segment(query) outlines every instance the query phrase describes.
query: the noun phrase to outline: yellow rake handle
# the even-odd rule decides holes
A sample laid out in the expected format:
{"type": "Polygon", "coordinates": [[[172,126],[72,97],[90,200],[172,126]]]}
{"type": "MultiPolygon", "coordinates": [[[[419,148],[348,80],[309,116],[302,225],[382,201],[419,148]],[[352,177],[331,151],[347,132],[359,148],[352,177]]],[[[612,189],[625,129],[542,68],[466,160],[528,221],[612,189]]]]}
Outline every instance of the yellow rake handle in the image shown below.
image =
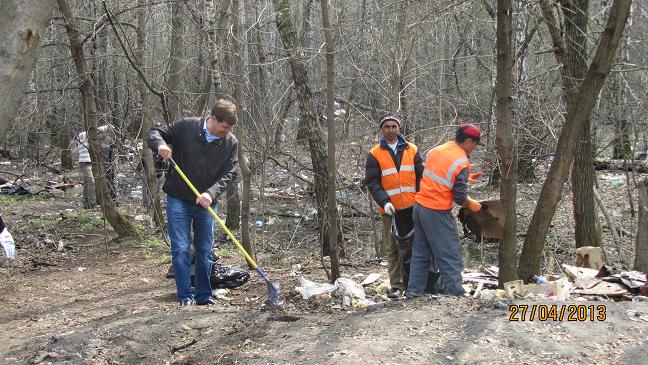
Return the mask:
{"type": "MultiPolygon", "coordinates": [[[[217,215],[209,205],[207,208],[209,212],[216,220],[220,226],[226,233],[238,249],[244,256],[252,268],[256,270],[258,266],[254,260],[247,252],[234,236],[224,223],[217,215]]],[[[174,166],[175,170],[181,177],[192,191],[193,191],[197,198],[201,195],[199,192],[190,181],[179,167],[172,158],[169,159],[174,166]]]]}

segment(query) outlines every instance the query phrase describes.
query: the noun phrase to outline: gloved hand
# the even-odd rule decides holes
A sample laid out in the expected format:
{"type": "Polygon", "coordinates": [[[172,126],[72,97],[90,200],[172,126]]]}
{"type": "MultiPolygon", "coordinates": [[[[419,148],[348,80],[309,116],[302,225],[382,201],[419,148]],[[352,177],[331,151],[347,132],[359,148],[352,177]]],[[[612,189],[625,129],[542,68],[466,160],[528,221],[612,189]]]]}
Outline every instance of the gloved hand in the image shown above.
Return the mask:
{"type": "Polygon", "coordinates": [[[14,259],[15,257],[15,246],[14,239],[6,228],[1,232],[0,233],[0,243],[4,249],[6,257],[10,259],[14,259]]]}
{"type": "Polygon", "coordinates": [[[481,204],[475,200],[469,197],[466,202],[465,205],[465,206],[470,212],[475,213],[479,212],[482,208],[481,204]]]}
{"type": "Polygon", "coordinates": [[[479,180],[484,174],[484,172],[475,172],[477,173],[473,173],[469,174],[468,181],[468,183],[473,184],[479,181],[479,180]]]}
{"type": "Polygon", "coordinates": [[[388,202],[388,204],[387,202],[383,208],[385,211],[385,213],[391,216],[395,213],[395,209],[392,203],[388,202]]]}

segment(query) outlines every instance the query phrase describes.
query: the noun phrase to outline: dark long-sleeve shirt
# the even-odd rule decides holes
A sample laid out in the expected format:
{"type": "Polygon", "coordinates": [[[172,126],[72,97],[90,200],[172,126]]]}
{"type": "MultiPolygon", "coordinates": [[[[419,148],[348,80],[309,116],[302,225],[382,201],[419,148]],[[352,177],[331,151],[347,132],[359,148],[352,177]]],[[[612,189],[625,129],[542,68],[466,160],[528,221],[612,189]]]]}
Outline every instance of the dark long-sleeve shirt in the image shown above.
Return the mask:
{"type": "MultiPolygon", "coordinates": [[[[202,193],[207,192],[214,201],[223,193],[229,184],[236,181],[238,174],[238,141],[232,133],[228,133],[222,138],[207,142],[203,128],[206,118],[185,118],[168,125],[154,128],[149,131],[147,141],[150,148],[156,153],[159,146],[164,144],[171,145],[173,152],[172,157],[198,191],[202,193]]],[[[166,193],[174,197],[187,202],[194,202],[197,198],[171,165],[163,188],[166,193]]]]}

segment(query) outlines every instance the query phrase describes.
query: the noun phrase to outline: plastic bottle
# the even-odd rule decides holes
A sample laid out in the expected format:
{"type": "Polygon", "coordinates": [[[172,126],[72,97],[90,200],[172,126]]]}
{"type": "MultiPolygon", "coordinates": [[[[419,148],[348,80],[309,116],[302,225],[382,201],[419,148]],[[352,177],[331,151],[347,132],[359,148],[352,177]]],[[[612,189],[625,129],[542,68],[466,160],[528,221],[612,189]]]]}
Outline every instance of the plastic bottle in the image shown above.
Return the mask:
{"type": "Polygon", "coordinates": [[[15,257],[15,245],[14,240],[12,236],[9,232],[6,227],[0,233],[0,243],[4,249],[6,257],[10,259],[14,259],[15,257]]]}
{"type": "Polygon", "coordinates": [[[548,282],[548,281],[545,277],[533,275],[532,279],[535,283],[540,284],[547,284],[548,282]]]}

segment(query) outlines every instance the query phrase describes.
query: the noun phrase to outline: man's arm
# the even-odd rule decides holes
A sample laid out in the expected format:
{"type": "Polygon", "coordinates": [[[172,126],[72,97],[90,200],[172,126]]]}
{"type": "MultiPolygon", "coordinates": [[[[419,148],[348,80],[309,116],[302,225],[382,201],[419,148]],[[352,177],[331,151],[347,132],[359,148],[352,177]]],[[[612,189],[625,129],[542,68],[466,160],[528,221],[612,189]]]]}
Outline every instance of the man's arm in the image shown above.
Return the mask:
{"type": "Polygon", "coordinates": [[[174,122],[174,123],[157,127],[152,128],[148,133],[147,139],[147,143],[149,147],[153,152],[157,153],[160,146],[164,145],[173,144],[178,137],[179,122],[174,122]]]}
{"type": "Polygon", "coordinates": [[[233,137],[232,147],[233,147],[228,158],[228,162],[226,164],[225,173],[217,180],[215,184],[208,188],[206,191],[211,197],[213,202],[225,191],[229,184],[236,183],[238,176],[238,143],[237,139],[233,137]]]}
{"type": "Polygon", "coordinates": [[[416,179],[416,191],[419,191],[420,187],[420,181],[421,181],[424,169],[424,163],[420,153],[420,150],[417,149],[417,151],[415,155],[414,160],[416,179]]]}
{"type": "Polygon", "coordinates": [[[467,209],[472,212],[478,212],[481,208],[481,204],[468,196],[468,182],[469,174],[467,166],[466,168],[462,169],[455,179],[455,183],[453,185],[453,201],[457,204],[467,209]]]}
{"type": "Polygon", "coordinates": [[[381,176],[382,172],[378,163],[374,156],[369,153],[366,161],[365,178],[366,183],[369,190],[372,196],[376,202],[380,207],[384,207],[385,204],[389,202],[389,197],[382,187],[381,182],[381,176]]]}

